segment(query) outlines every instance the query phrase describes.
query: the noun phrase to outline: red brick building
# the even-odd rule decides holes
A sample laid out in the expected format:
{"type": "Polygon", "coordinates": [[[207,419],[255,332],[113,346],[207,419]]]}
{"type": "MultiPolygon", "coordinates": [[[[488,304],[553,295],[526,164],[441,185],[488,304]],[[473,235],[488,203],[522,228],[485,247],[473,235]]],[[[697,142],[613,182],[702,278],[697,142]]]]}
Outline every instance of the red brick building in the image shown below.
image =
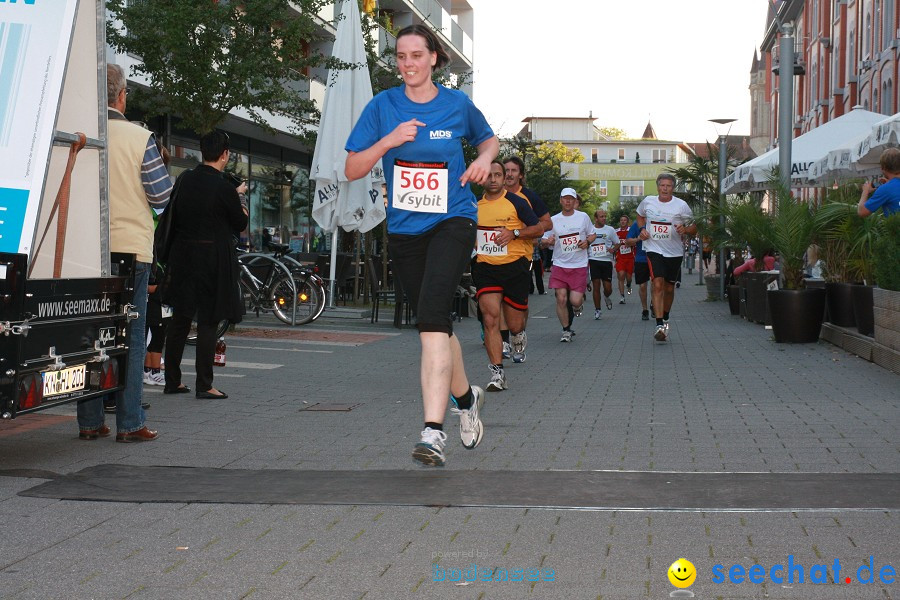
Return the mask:
{"type": "Polygon", "coordinates": [[[763,140],[768,139],[767,148],[774,147],[778,134],[778,76],[771,70],[778,62],[779,32],[774,17],[774,9],[783,22],[794,24],[795,52],[793,118],[795,137],[847,112],[857,104],[870,111],[891,115],[898,111],[898,49],[900,45],[900,24],[896,0],[778,0],[775,9],[770,8],[759,56],[754,55],[751,73],[751,138],[755,151],[760,152],[763,140]]]}

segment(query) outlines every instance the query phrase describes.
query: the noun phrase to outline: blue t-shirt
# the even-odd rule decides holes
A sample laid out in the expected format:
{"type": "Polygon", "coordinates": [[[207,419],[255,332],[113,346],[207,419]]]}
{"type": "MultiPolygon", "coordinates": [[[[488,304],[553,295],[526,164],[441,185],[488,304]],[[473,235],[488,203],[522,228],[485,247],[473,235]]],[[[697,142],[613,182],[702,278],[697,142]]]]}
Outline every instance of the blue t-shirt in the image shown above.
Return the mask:
{"type": "MultiPolygon", "coordinates": [[[[647,258],[646,253],[643,249],[643,245],[642,241],[638,241],[635,247],[635,262],[647,262],[647,258]]],[[[629,238],[638,238],[640,234],[640,228],[636,220],[630,227],[626,237],[629,238]]]]}
{"type": "Polygon", "coordinates": [[[870,212],[876,212],[879,208],[883,209],[885,217],[888,217],[895,213],[900,212],[900,178],[892,178],[877,188],[864,205],[870,212]]]}
{"type": "Polygon", "coordinates": [[[463,92],[438,85],[438,96],[426,103],[415,103],[405,95],[404,85],[380,92],[365,108],[347,141],[345,148],[348,152],[360,152],[372,146],[402,123],[415,118],[426,125],[419,127],[415,140],[388,151],[381,160],[387,184],[388,199],[387,214],[388,231],[393,234],[420,234],[428,231],[445,219],[456,217],[466,217],[477,223],[477,202],[468,185],[460,186],[459,179],[467,168],[464,160],[461,141],[463,137],[474,147],[495,136],[482,113],[463,92]],[[445,169],[448,188],[446,213],[421,212],[394,207],[394,184],[395,168],[424,168],[424,176],[407,178],[407,185],[414,181],[425,185],[419,198],[428,203],[428,187],[438,180],[432,175],[445,169]]]}

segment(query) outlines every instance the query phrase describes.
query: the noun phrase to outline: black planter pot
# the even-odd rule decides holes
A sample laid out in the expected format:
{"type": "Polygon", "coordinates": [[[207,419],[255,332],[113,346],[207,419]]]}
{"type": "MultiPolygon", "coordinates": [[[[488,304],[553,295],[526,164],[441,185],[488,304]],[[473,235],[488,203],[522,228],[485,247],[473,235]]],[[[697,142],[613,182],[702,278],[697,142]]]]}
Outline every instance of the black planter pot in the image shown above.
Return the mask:
{"type": "Polygon", "coordinates": [[[823,319],[826,300],[825,289],[805,289],[803,290],[771,290],[767,292],[768,300],[771,313],[773,332],[776,343],[812,343],[818,340],[823,319]]]}
{"type": "MultiPolygon", "coordinates": [[[[827,282],[823,279],[806,279],[806,289],[826,289],[827,282]]],[[[828,304],[826,300],[824,320],[826,322],[830,322],[830,317],[828,309],[828,304]]]]}
{"type": "Polygon", "coordinates": [[[777,274],[758,272],[760,273],[744,273],[741,278],[748,278],[747,284],[746,305],[747,305],[746,312],[748,320],[761,324],[768,323],[767,314],[767,295],[766,295],[768,284],[779,279],[777,274]]]}
{"type": "Polygon", "coordinates": [[[740,315],[741,299],[741,290],[739,285],[730,285],[728,288],[728,298],[730,314],[735,316],[740,315]]]}
{"type": "Polygon", "coordinates": [[[868,336],[873,336],[874,332],[874,308],[873,287],[862,285],[852,285],[851,290],[853,302],[853,311],[857,329],[860,334],[868,336]]]}
{"type": "Polygon", "coordinates": [[[828,310],[829,314],[829,322],[840,327],[852,328],[856,326],[856,323],[853,310],[853,299],[852,290],[853,284],[845,283],[827,283],[826,285],[828,310]]]}
{"type": "Polygon", "coordinates": [[[748,319],[747,308],[747,290],[748,278],[741,275],[738,279],[740,305],[739,312],[740,316],[744,319],[748,319]]]}

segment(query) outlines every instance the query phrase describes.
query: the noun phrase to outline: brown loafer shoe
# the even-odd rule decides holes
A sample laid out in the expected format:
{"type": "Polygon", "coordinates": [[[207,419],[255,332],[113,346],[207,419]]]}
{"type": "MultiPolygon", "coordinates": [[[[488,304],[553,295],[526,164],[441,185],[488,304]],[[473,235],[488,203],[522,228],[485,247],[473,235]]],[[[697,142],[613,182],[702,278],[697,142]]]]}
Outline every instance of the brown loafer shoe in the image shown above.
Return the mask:
{"type": "Polygon", "coordinates": [[[154,430],[150,430],[146,426],[136,431],[125,433],[117,433],[116,438],[116,442],[120,442],[124,443],[150,441],[155,440],[158,436],[158,432],[154,430]]]}
{"type": "Polygon", "coordinates": [[[103,424],[99,428],[90,430],[83,430],[79,431],[79,439],[86,440],[94,440],[100,437],[105,437],[109,436],[111,431],[109,426],[103,424]]]}

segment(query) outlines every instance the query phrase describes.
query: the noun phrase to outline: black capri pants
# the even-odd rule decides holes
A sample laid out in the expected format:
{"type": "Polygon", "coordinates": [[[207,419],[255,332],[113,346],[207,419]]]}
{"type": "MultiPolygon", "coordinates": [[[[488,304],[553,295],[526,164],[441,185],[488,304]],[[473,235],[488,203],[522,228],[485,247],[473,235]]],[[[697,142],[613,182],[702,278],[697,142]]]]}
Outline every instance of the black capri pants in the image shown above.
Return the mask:
{"type": "Polygon", "coordinates": [[[454,295],[474,249],[476,234],[476,223],[464,217],[453,217],[443,221],[427,232],[416,235],[389,234],[389,251],[396,275],[417,316],[417,325],[419,332],[442,332],[452,335],[452,322],[451,315],[454,295]]]}

